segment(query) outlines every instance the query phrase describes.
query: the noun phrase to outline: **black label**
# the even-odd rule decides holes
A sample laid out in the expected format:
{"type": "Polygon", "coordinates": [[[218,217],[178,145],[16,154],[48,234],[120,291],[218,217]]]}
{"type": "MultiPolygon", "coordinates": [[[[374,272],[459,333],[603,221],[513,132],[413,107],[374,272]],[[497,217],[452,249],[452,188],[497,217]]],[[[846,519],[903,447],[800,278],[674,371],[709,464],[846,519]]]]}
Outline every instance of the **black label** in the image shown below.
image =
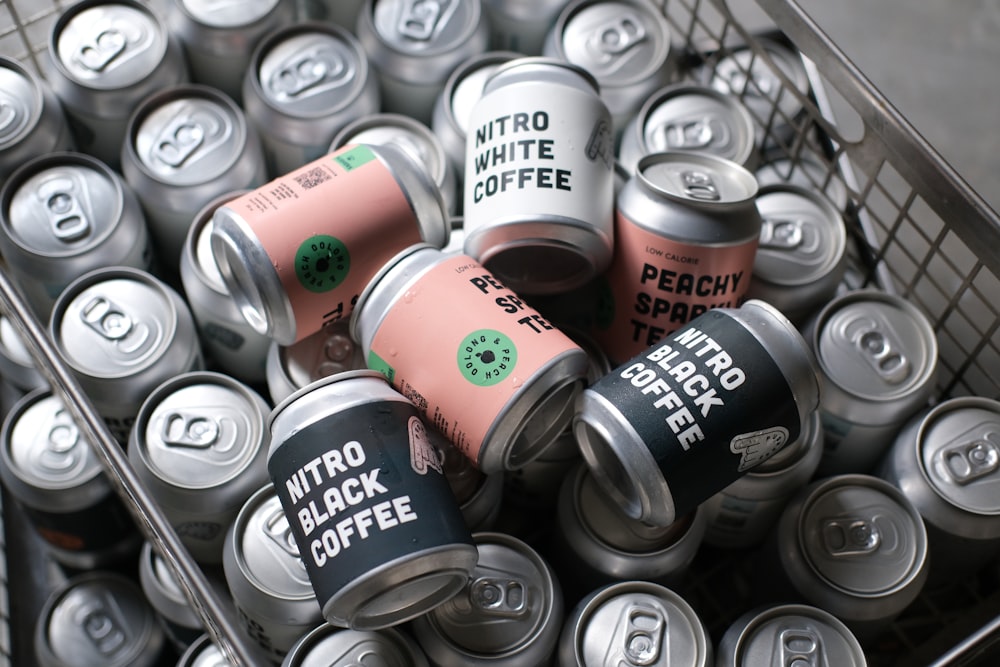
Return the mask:
{"type": "Polygon", "coordinates": [[[268,469],[321,607],[347,585],[364,578],[371,571],[393,560],[439,547],[474,544],[456,500],[441,469],[441,463],[412,404],[400,402],[372,402],[325,417],[287,438],[270,457],[268,469]]]}
{"type": "Polygon", "coordinates": [[[756,337],[736,320],[718,311],[710,311],[611,372],[589,389],[605,397],[620,412],[652,454],[669,487],[678,516],[683,515],[800,436],[801,425],[794,394],[782,371],[756,337]]]}

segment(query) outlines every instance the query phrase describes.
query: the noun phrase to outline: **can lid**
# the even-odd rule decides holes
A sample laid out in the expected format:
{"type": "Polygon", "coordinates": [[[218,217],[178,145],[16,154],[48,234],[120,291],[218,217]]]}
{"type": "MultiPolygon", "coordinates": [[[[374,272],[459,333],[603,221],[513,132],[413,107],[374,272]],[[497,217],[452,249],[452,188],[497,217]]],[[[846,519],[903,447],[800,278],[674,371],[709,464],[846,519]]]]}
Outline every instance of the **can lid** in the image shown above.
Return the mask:
{"type": "Polygon", "coordinates": [[[268,15],[278,4],[279,0],[239,0],[235,1],[203,0],[180,0],[180,4],[192,18],[203,25],[220,28],[236,28],[247,26],[268,15]]]}
{"type": "Polygon", "coordinates": [[[941,403],[924,418],[918,434],[918,449],[921,472],[935,491],[950,504],[978,515],[1000,515],[1000,402],[984,398],[958,398],[941,403]]]}
{"type": "Polygon", "coordinates": [[[384,42],[400,52],[415,56],[425,56],[451,52],[469,39],[479,26],[482,14],[480,1],[448,0],[428,4],[413,0],[373,0],[373,24],[376,32],[384,42]]]}
{"type": "Polygon", "coordinates": [[[177,663],[177,667],[230,667],[231,664],[218,646],[211,639],[206,633],[191,643],[181,656],[177,663]]]}
{"type": "Polygon", "coordinates": [[[761,665],[785,665],[789,666],[834,665],[845,667],[864,667],[868,663],[859,641],[844,623],[828,612],[808,605],[790,604],[774,606],[758,613],[749,621],[739,637],[734,656],[734,667],[753,667],[761,665]]]}
{"type": "Polygon", "coordinates": [[[903,588],[918,577],[924,566],[927,548],[925,527],[920,516],[899,490],[883,480],[865,475],[842,475],[829,478],[812,489],[799,515],[798,526],[798,540],[806,560],[815,573],[830,586],[854,595],[867,596],[887,595],[903,588]]]}
{"type": "Polygon", "coordinates": [[[792,159],[784,156],[784,154],[765,156],[764,161],[755,171],[755,175],[761,188],[768,185],[779,184],[793,184],[821,194],[839,211],[843,211],[848,205],[849,195],[841,176],[835,166],[824,164],[807,153],[803,153],[792,159]]]}
{"type": "Polygon", "coordinates": [[[23,135],[34,125],[41,113],[42,97],[38,86],[28,73],[16,61],[0,56],[0,150],[4,150],[18,143],[23,135]]]}
{"type": "Polygon", "coordinates": [[[207,216],[204,223],[196,232],[196,237],[194,241],[194,251],[193,258],[204,281],[214,290],[222,294],[228,294],[228,289],[216,262],[211,246],[211,232],[213,224],[213,216],[207,216]]]}
{"type": "Polygon", "coordinates": [[[289,346],[277,346],[277,357],[281,374],[287,378],[295,389],[304,387],[319,379],[342,372],[366,368],[361,346],[350,338],[349,319],[342,319],[327,324],[319,331],[289,346]]]}
{"type": "Polygon", "coordinates": [[[123,187],[119,178],[102,163],[85,155],[65,153],[41,157],[31,161],[30,165],[15,173],[10,182],[10,196],[4,198],[3,224],[5,233],[17,244],[34,254],[56,257],[81,254],[103,242],[112,232],[120,219],[124,203],[123,187]]]}
{"type": "Polygon", "coordinates": [[[499,66],[520,56],[519,54],[508,52],[494,52],[480,55],[467,67],[458,69],[446,84],[445,91],[450,112],[449,114],[455,125],[463,134],[467,134],[472,111],[476,103],[482,98],[486,82],[499,66]]]}
{"type": "Polygon", "coordinates": [[[86,87],[108,90],[126,88],[143,80],[153,72],[162,60],[167,50],[168,37],[160,21],[140,4],[106,3],[92,3],[70,10],[54,27],[55,56],[70,79],[86,87]]]}
{"type": "Polygon", "coordinates": [[[329,667],[333,665],[349,665],[360,664],[364,661],[372,661],[385,667],[424,667],[428,664],[426,658],[407,636],[391,628],[371,631],[340,628],[324,623],[301,638],[288,654],[284,664],[288,667],[329,667]]]}
{"type": "Polygon", "coordinates": [[[172,622],[191,628],[200,627],[201,621],[190,605],[176,578],[164,559],[155,549],[151,542],[145,541],[141,549],[139,565],[139,577],[140,585],[146,598],[157,612],[172,622]]]}
{"type": "Polygon", "coordinates": [[[797,186],[776,184],[760,188],[756,201],[762,220],[762,227],[753,272],[755,277],[774,284],[792,286],[809,284],[830,273],[842,260],[846,251],[846,229],[842,217],[828,201],[814,192],[797,186]]]}
{"type": "Polygon", "coordinates": [[[928,320],[913,304],[898,297],[874,290],[861,290],[845,294],[829,303],[819,315],[816,344],[816,356],[823,373],[834,383],[851,394],[875,402],[895,401],[910,396],[925,400],[921,389],[929,386],[936,373],[938,347],[936,337],[928,320]]]}
{"type": "Polygon", "coordinates": [[[208,182],[224,174],[233,167],[244,151],[247,128],[242,112],[229,98],[211,88],[194,85],[183,85],[168,89],[147,99],[136,111],[131,120],[129,148],[134,151],[140,165],[154,179],[170,186],[193,186],[208,182]]]}
{"type": "Polygon", "coordinates": [[[342,128],[334,139],[329,150],[333,151],[348,144],[361,144],[382,146],[393,145],[403,151],[419,165],[425,169],[430,177],[439,185],[443,184],[449,164],[440,141],[427,126],[408,116],[394,113],[378,113],[357,120],[342,128]]]}
{"type": "MultiPolygon", "coordinates": [[[[775,122],[790,123],[802,108],[801,101],[788,91],[782,80],[767,61],[749,48],[742,48],[718,60],[709,85],[723,93],[737,96],[751,109],[760,122],[767,122],[775,105],[780,115],[775,122]]],[[[798,92],[805,96],[809,91],[809,83],[807,74],[799,54],[780,43],[770,39],[758,39],[757,44],[774,65],[791,81],[798,92]]]]}
{"type": "Polygon", "coordinates": [[[636,168],[636,178],[657,192],[689,205],[712,206],[751,202],[758,193],[757,182],[753,175],[743,167],[730,160],[709,154],[677,151],[649,154],[640,159],[636,168]]]}

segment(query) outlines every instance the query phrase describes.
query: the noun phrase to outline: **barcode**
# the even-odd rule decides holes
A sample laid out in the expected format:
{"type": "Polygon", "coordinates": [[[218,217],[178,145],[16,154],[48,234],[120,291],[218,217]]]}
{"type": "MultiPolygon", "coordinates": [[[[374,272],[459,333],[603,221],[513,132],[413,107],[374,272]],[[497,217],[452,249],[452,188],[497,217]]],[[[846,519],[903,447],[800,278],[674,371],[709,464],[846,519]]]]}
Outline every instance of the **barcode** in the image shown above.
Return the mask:
{"type": "Polygon", "coordinates": [[[310,189],[330,179],[330,175],[325,170],[320,167],[315,167],[304,173],[299,174],[294,177],[297,183],[304,189],[310,189]]]}

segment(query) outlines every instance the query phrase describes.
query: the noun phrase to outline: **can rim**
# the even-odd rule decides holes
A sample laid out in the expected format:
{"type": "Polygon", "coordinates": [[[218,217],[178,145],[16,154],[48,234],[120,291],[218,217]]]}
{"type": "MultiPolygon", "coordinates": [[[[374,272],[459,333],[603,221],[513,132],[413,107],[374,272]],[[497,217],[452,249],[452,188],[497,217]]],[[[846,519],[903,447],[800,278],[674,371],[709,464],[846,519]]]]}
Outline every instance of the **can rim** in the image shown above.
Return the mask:
{"type": "Polygon", "coordinates": [[[642,156],[638,161],[631,177],[646,188],[659,196],[686,206],[715,211],[752,206],[760,189],[757,180],[749,170],[734,161],[708,153],[693,151],[661,151],[642,156]],[[684,197],[670,191],[657,184],[647,177],[645,172],[650,167],[671,162],[678,162],[692,165],[711,166],[719,170],[734,174],[744,187],[745,193],[741,198],[725,201],[705,201],[684,197]]]}
{"type": "Polygon", "coordinates": [[[28,82],[32,89],[32,98],[31,115],[21,132],[10,138],[8,142],[0,144],[0,150],[11,150],[15,147],[36,128],[39,120],[43,116],[45,109],[45,96],[42,84],[36,75],[25,67],[20,61],[0,53],[0,68],[11,70],[28,82]]]}
{"type": "MultiPolygon", "coordinates": [[[[301,398],[320,388],[324,388],[337,383],[359,378],[379,379],[388,385],[388,380],[385,375],[376,370],[366,369],[358,369],[337,373],[324,377],[296,390],[279,402],[271,411],[266,419],[267,430],[273,432],[273,424],[287,408],[301,398]]],[[[373,396],[372,400],[376,400],[373,396]]]]}
{"type": "Polygon", "coordinates": [[[720,641],[720,656],[732,661],[727,663],[739,667],[751,665],[746,660],[747,643],[765,623],[786,616],[797,615],[806,617],[828,626],[842,636],[854,654],[856,667],[862,667],[867,664],[865,653],[858,639],[845,623],[828,611],[812,605],[801,603],[776,603],[749,610],[730,625],[733,630],[739,629],[738,634],[730,630],[726,631],[720,641]]]}

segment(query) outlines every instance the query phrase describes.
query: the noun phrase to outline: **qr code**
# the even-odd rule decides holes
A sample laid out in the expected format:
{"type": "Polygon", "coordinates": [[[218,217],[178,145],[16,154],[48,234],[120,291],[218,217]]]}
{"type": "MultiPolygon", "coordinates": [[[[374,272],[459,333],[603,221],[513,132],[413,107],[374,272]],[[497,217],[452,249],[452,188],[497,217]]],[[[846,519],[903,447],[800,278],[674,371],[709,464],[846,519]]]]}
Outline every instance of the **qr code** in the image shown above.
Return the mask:
{"type": "Polygon", "coordinates": [[[296,182],[304,189],[310,189],[330,179],[330,175],[320,167],[314,167],[306,172],[295,176],[296,182]]]}

